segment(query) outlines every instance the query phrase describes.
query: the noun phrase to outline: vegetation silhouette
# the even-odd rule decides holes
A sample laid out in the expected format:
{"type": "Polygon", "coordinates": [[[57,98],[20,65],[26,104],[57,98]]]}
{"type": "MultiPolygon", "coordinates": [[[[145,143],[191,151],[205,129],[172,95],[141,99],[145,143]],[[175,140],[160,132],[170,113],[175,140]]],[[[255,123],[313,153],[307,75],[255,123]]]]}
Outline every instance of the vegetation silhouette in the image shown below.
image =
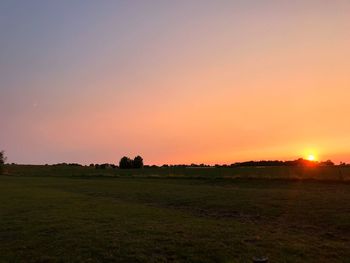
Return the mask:
{"type": "Polygon", "coordinates": [[[260,161],[254,161],[240,162],[234,163],[229,166],[233,167],[252,166],[334,166],[335,164],[330,160],[325,161],[321,162],[316,161],[312,161],[301,158],[299,158],[299,159],[291,161],[267,160],[269,161],[262,160],[260,161]]]}
{"type": "Polygon", "coordinates": [[[142,157],[138,155],[138,156],[135,157],[133,161],[133,168],[138,169],[142,168],[143,166],[143,159],[142,157]]]}
{"type": "MultiPolygon", "coordinates": [[[[253,161],[237,162],[230,164],[219,164],[211,165],[200,163],[202,164],[195,164],[193,163],[189,165],[187,164],[164,164],[160,166],[152,165],[145,165],[144,168],[158,168],[156,167],[165,168],[224,168],[247,167],[260,167],[287,166],[291,167],[296,166],[298,167],[303,166],[313,167],[326,166],[335,166],[334,162],[330,160],[324,161],[312,161],[301,158],[295,160],[284,161],[278,160],[267,160],[253,161]]],[[[340,166],[349,166],[345,163],[341,163],[340,166]]]]}
{"type": "Polygon", "coordinates": [[[3,168],[6,161],[5,151],[4,153],[4,151],[0,151],[0,173],[4,172],[3,171],[3,168]]]}
{"type": "Polygon", "coordinates": [[[119,168],[122,169],[138,169],[143,168],[143,159],[142,157],[138,155],[133,160],[126,156],[122,157],[119,163],[119,168]]]}

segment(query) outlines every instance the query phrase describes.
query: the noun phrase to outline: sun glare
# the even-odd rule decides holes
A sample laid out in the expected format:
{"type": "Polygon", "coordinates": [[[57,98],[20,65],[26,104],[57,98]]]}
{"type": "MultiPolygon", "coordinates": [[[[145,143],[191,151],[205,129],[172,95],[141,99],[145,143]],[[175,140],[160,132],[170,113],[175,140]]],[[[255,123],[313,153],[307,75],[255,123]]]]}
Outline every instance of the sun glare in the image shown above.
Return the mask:
{"type": "Polygon", "coordinates": [[[307,156],[307,160],[312,161],[316,161],[316,159],[315,155],[311,154],[307,156]]]}
{"type": "Polygon", "coordinates": [[[305,149],[302,154],[301,156],[303,156],[303,159],[310,161],[318,161],[319,159],[319,154],[318,154],[319,152],[314,148],[308,148],[310,149],[305,149]]]}

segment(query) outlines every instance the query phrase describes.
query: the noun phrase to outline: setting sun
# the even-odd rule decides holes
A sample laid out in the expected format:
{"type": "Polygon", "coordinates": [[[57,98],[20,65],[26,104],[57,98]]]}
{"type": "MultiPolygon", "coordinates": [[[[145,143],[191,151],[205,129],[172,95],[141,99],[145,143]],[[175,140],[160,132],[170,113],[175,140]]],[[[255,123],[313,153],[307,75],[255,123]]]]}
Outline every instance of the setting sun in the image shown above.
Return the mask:
{"type": "Polygon", "coordinates": [[[309,156],[308,154],[307,160],[312,161],[316,161],[316,159],[315,155],[311,154],[309,156]]]}

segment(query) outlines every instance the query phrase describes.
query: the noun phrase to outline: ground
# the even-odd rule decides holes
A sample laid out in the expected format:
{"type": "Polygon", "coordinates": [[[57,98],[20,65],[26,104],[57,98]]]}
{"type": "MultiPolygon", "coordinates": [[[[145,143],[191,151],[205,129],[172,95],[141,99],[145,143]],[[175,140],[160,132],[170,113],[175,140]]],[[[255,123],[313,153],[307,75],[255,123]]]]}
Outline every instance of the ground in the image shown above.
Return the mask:
{"type": "Polygon", "coordinates": [[[350,185],[345,182],[333,182],[213,178],[163,178],[141,177],[51,176],[24,176],[2,175],[0,181],[0,262],[252,262],[251,257],[260,255],[268,256],[271,262],[350,262],[350,185]]]}

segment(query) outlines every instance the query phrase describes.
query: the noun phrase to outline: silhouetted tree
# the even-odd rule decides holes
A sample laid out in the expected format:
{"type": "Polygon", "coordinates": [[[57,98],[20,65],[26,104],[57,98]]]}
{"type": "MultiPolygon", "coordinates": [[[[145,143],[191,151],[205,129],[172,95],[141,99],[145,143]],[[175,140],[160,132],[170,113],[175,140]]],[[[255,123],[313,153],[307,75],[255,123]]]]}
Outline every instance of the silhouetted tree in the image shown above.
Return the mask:
{"type": "Polygon", "coordinates": [[[133,168],[139,169],[143,167],[143,158],[140,156],[136,156],[133,161],[133,168]]]}
{"type": "Polygon", "coordinates": [[[335,164],[330,160],[326,160],[328,161],[321,162],[320,165],[323,166],[334,166],[335,164]]]}
{"type": "Polygon", "coordinates": [[[4,172],[3,171],[3,167],[6,161],[6,159],[4,151],[0,151],[0,173],[4,172]]]}
{"type": "Polygon", "coordinates": [[[103,164],[102,164],[98,167],[101,169],[107,169],[109,166],[109,164],[105,163],[103,164]]]}
{"type": "Polygon", "coordinates": [[[122,157],[119,163],[120,170],[121,169],[129,169],[133,168],[133,160],[132,160],[129,158],[125,156],[123,157],[122,157]]]}
{"type": "Polygon", "coordinates": [[[103,164],[96,164],[94,165],[95,169],[104,169],[111,168],[111,164],[105,163],[103,164]]]}

